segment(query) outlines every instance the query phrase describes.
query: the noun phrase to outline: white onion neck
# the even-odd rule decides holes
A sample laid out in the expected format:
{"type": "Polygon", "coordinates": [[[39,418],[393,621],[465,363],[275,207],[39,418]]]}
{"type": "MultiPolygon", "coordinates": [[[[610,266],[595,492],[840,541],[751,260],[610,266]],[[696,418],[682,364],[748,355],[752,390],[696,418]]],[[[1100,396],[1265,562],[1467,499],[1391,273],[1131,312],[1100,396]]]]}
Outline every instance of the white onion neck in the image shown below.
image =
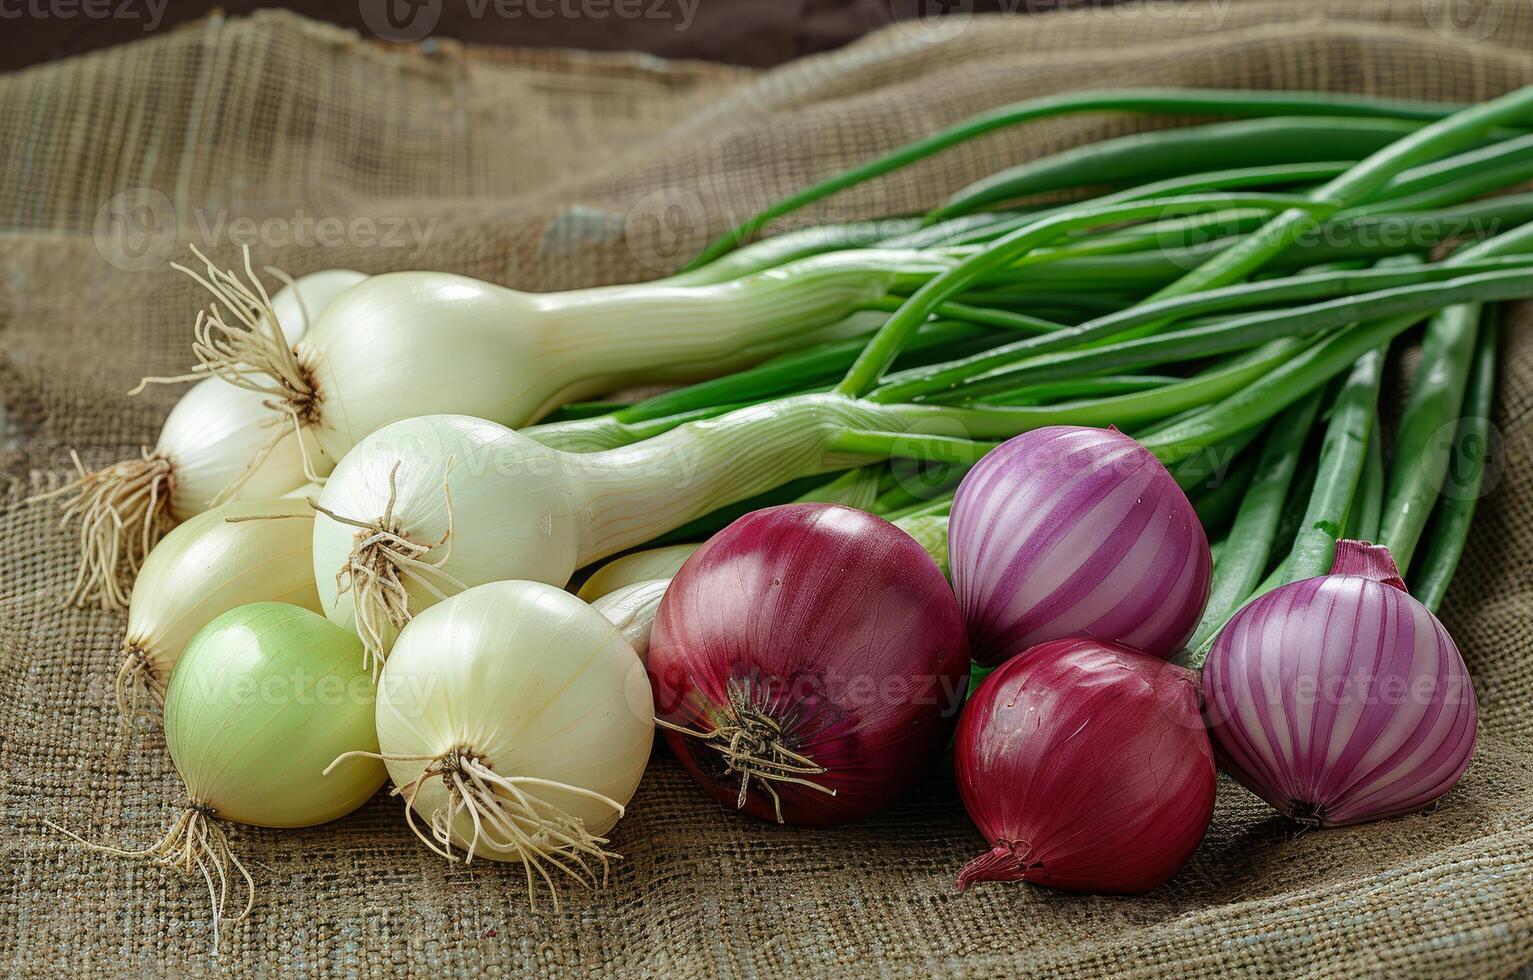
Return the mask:
{"type": "Polygon", "coordinates": [[[647,541],[722,506],[763,493],[792,480],[866,463],[867,457],[832,452],[832,441],[846,431],[900,431],[908,425],[900,409],[826,394],[796,397],[740,410],[715,419],[691,423],[641,443],[597,453],[565,457],[577,471],[577,502],[582,517],[578,563],[579,567],[647,541]]]}
{"type": "Polygon", "coordinates": [[[865,254],[818,256],[730,282],[701,286],[682,286],[653,283],[528,296],[540,316],[539,351],[549,377],[557,380],[558,390],[550,393],[544,408],[636,384],[679,383],[715,377],[835,334],[835,326],[866,304],[885,296],[904,277],[922,278],[939,267],[913,253],[865,254]]]}

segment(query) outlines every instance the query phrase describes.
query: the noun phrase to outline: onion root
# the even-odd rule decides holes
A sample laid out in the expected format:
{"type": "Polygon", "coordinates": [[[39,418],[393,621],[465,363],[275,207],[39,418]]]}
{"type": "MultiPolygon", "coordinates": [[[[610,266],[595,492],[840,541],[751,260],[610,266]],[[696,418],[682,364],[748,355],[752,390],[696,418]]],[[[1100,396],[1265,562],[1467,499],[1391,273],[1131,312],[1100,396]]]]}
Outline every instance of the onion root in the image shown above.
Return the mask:
{"type": "Polygon", "coordinates": [[[411,540],[396,521],[394,510],[397,500],[397,474],[400,462],[396,461],[389,476],[390,495],[382,517],[368,522],[339,515],[310,500],[313,509],[334,521],[357,528],[353,550],[336,577],[338,594],[353,593],[354,622],[375,682],[386,656],[386,628],[402,629],[412,619],[405,579],[412,579],[440,600],[447,596],[432,579],[436,578],[462,592],[467,586],[441,567],[450,559],[454,525],[452,497],[447,481],[455,461],[449,456],[443,490],[446,500],[447,527],[442,537],[430,545],[411,540]],[[444,549],[438,557],[427,562],[424,556],[438,548],[444,549]]]}
{"type": "Polygon", "coordinates": [[[116,701],[125,730],[130,728],[136,719],[152,717],[149,705],[162,704],[165,692],[165,680],[158,675],[146,652],[137,646],[125,643],[123,660],[116,675],[114,686],[116,701]]]}
{"type": "Polygon", "coordinates": [[[549,864],[589,888],[605,887],[610,860],[621,860],[621,855],[606,849],[609,839],[589,833],[582,820],[526,791],[540,787],[574,794],[610,806],[620,819],[626,807],[600,793],[553,780],[496,774],[490,764],[467,746],[460,746],[437,756],[405,756],[385,753],[347,752],[332,762],[326,773],[347,758],[358,756],[388,761],[428,763],[411,783],[391,789],[391,795],[405,797],[407,823],[418,838],[433,852],[454,863],[460,859],[453,851],[453,826],[458,815],[467,814],[474,828],[462,859],[467,865],[481,848],[520,859],[525,868],[530,905],[536,908],[534,872],[550,890],[555,914],[560,910],[558,894],[547,868],[549,864]],[[440,777],[447,789],[448,806],[434,810],[429,819],[429,836],[415,820],[415,801],[424,783],[440,777]],[[601,872],[599,879],[587,860],[599,861],[601,872]]]}
{"type": "Polygon", "coordinates": [[[782,725],[754,704],[743,685],[729,682],[729,720],[703,732],[676,725],[656,717],[656,724],[663,728],[710,743],[720,754],[725,764],[725,776],[736,772],[742,777],[736,806],[742,810],[746,804],[751,779],[755,778],[772,800],[777,823],[784,823],[780,797],[773,783],[783,783],[803,786],[834,796],[836,792],[805,777],[824,774],[827,770],[808,757],[793,751],[783,743],[788,739],[782,725]]]}
{"type": "Polygon", "coordinates": [[[90,841],[51,821],[43,821],[51,828],[67,836],[91,850],[123,858],[148,858],[159,864],[191,874],[200,874],[208,889],[212,912],[214,949],[218,947],[221,923],[235,872],[244,879],[247,895],[246,905],[233,921],[244,920],[254,908],[255,886],[252,876],[230,846],[226,835],[219,826],[213,807],[190,800],[177,819],[159,840],[143,849],[125,849],[90,841]]]}
{"type": "Polygon", "coordinates": [[[76,452],[70,452],[79,477],[59,489],[28,497],[28,504],[63,496],[63,526],[79,518],[79,567],[67,601],[76,606],[98,605],[107,611],[127,608],[132,583],[148,553],[173,526],[169,510],[172,464],[167,456],[142,448],[140,459],[123,461],[95,471],[86,471],[76,452]]]}

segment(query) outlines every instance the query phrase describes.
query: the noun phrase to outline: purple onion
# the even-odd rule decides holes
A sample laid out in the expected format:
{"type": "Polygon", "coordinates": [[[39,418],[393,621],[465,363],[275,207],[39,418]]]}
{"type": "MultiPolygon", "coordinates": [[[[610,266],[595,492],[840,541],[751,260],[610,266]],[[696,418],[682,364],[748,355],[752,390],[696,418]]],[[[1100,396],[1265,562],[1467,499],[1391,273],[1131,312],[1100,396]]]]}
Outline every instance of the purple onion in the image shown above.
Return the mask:
{"type": "Polygon", "coordinates": [[[1089,640],[1062,640],[1042,645],[1008,661],[979,685],[961,715],[953,750],[954,772],[965,807],[991,849],[969,863],[958,876],[959,891],[976,881],[1024,881],[1065,890],[1105,893],[1138,893],[1160,886],[1184,865],[1205,835],[1213,813],[1216,784],[1214,759],[1199,714],[1198,678],[1189,670],[1123,647],[1089,640]]]}
{"type": "Polygon", "coordinates": [[[1467,769],[1475,741],[1478,710],[1473,684],[1456,646],[1435,615],[1406,592],[1386,548],[1354,541],[1341,541],[1330,574],[1282,586],[1245,605],[1218,635],[1204,668],[1205,710],[1216,752],[1228,772],[1284,814],[1311,825],[1338,826],[1390,817],[1422,808],[1445,794],[1467,769]]]}
{"type": "Polygon", "coordinates": [[[955,495],[948,535],[951,572],[968,629],[972,655],[980,664],[995,665],[1028,648],[1051,640],[1079,637],[1121,644],[1162,659],[1170,658],[1192,634],[1208,596],[1212,561],[1204,532],[1189,501],[1161,462],[1138,442],[1114,430],[1056,425],[1019,435],[986,455],[965,477],[955,495]]]}
{"type": "Polygon", "coordinates": [[[961,615],[946,580],[922,545],[880,517],[837,504],[801,503],[758,510],[736,520],[690,556],[665,591],[652,631],[648,661],[659,723],[671,748],[696,780],[723,804],[778,823],[821,825],[854,821],[882,809],[927,775],[947,743],[969,665],[961,615]]]}

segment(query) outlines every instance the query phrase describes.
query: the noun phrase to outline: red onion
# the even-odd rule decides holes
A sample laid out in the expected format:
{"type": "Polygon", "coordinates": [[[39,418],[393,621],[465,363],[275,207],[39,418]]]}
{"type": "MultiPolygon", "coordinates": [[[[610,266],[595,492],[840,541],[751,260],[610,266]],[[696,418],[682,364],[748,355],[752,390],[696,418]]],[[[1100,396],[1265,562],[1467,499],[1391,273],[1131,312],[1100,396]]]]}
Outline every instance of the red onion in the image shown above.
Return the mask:
{"type": "Polygon", "coordinates": [[[881,518],[842,505],[796,504],[755,511],[733,522],[689,558],[666,590],[652,632],[648,658],[660,722],[670,746],[697,780],[721,801],[764,819],[797,824],[827,824],[855,820],[887,806],[923,774],[943,747],[965,690],[968,657],[960,611],[945,578],[919,543],[881,518]]]}
{"type": "Polygon", "coordinates": [[[1208,596],[1212,561],[1206,539],[1192,506],[1165,467],[1144,446],[1114,430],[1056,425],[1020,435],[987,454],[965,477],[954,496],[949,533],[950,565],[975,661],[992,666],[1038,643],[1070,637],[1087,637],[1122,644],[1163,659],[1171,657],[1192,634],[1208,596]]]}
{"type": "Polygon", "coordinates": [[[1140,893],[1160,885],[1185,864],[1204,835],[1211,820],[1215,793],[1215,764],[1199,712],[1197,678],[1192,672],[1119,645],[1073,638],[1042,644],[1009,661],[982,682],[961,715],[954,746],[955,773],[966,810],[993,849],[970,862],[958,877],[959,891],[980,880],[1022,880],[1063,890],[1108,893],[1140,893]]]}
{"type": "Polygon", "coordinates": [[[1204,668],[1207,719],[1220,761],[1233,776],[1281,812],[1307,824],[1337,827],[1397,815],[1424,807],[1450,790],[1468,766],[1475,741],[1478,710],[1474,689],[1465,664],[1446,630],[1426,607],[1407,594],[1386,548],[1355,541],[1340,541],[1331,574],[1282,586],[1245,605],[1218,634],[1204,668]]]}

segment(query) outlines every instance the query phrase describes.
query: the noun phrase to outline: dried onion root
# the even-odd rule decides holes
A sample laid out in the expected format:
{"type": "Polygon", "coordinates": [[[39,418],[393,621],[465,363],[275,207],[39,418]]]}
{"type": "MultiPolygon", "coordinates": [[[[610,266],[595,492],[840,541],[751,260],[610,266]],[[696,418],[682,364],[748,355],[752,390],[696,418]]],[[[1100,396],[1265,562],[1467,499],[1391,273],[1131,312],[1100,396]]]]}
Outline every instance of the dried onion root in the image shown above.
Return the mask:
{"type": "Polygon", "coordinates": [[[556,879],[566,876],[594,889],[604,883],[614,853],[606,833],[624,814],[648,761],[654,728],[650,687],[642,663],[611,622],[573,595],[544,584],[516,580],[474,587],[423,610],[403,629],[380,674],[377,718],[378,752],[361,755],[382,760],[406,806],[407,825],[430,850],[446,860],[469,862],[476,857],[523,864],[530,902],[536,905],[536,884],[541,879],[559,909],[556,879]]]}
{"type": "Polygon", "coordinates": [[[64,834],[92,851],[125,858],[148,858],[158,864],[191,875],[200,875],[207,887],[212,917],[213,944],[216,951],[220,938],[220,926],[225,916],[232,877],[236,873],[243,879],[247,898],[244,908],[233,919],[234,923],[243,920],[253,910],[256,890],[253,877],[232,848],[225,833],[218,825],[215,809],[203,803],[188,800],[179,816],[161,838],[143,849],[125,849],[90,841],[51,821],[44,821],[50,828],[64,834]]]}
{"type": "Polygon", "coordinates": [[[605,886],[610,862],[623,856],[605,848],[610,839],[591,833],[581,819],[527,791],[539,788],[574,794],[611,808],[617,819],[625,815],[624,805],[603,795],[566,783],[526,776],[501,776],[470,747],[456,747],[438,756],[406,756],[377,753],[347,753],[336,760],[337,764],[352,755],[399,763],[426,762],[417,777],[407,785],[393,787],[390,795],[404,797],[408,827],[433,852],[454,863],[461,859],[454,852],[454,825],[461,816],[472,822],[472,835],[461,846],[463,864],[471,863],[476,853],[524,863],[530,906],[536,907],[535,873],[549,889],[555,913],[561,909],[551,869],[560,871],[589,888],[605,886]],[[439,778],[448,791],[446,804],[431,811],[425,830],[416,820],[416,803],[423,783],[439,778]],[[591,866],[590,860],[600,864],[600,877],[591,866]]]}
{"type": "Polygon", "coordinates": [[[61,488],[29,497],[28,504],[62,497],[63,527],[78,520],[79,566],[66,601],[77,606],[97,605],[110,611],[127,608],[130,586],[149,552],[173,525],[169,512],[172,465],[167,455],[142,448],[140,459],[116,463],[95,471],[86,471],[77,453],[70,451],[78,477],[61,488]]]}
{"type": "Polygon", "coordinates": [[[317,512],[334,521],[357,529],[354,547],[336,577],[337,596],[351,592],[355,630],[362,639],[367,663],[376,679],[391,641],[389,630],[399,631],[412,619],[406,582],[414,581],[440,601],[447,595],[432,578],[460,592],[468,586],[442,568],[450,560],[454,526],[452,496],[448,481],[455,461],[448,457],[442,491],[446,502],[447,528],[438,540],[430,544],[412,540],[396,518],[397,478],[400,463],[396,461],[389,475],[389,498],[381,516],[369,522],[340,515],[314,502],[310,506],[317,512]],[[435,549],[443,549],[435,559],[425,559],[435,549]]]}

